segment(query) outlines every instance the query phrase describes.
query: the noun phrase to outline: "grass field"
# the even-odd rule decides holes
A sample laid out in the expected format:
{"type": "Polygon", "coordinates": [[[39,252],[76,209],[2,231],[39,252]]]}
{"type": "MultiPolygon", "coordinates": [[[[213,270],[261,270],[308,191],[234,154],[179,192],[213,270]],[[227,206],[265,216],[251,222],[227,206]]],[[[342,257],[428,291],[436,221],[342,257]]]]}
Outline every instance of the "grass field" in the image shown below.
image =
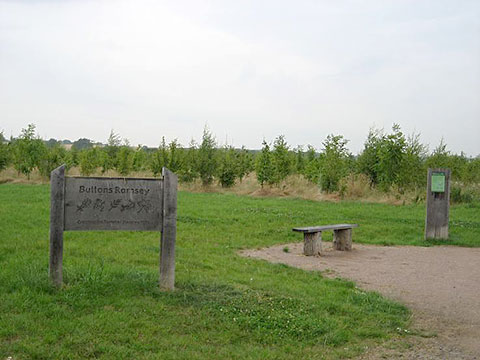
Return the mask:
{"type": "MultiPolygon", "coordinates": [[[[176,292],[164,293],[157,290],[159,247],[159,234],[142,232],[65,232],[64,265],[64,288],[56,291],[48,282],[48,247],[49,187],[45,185],[2,184],[0,188],[0,359],[81,359],[90,358],[113,359],[255,359],[342,358],[358,354],[368,345],[399,335],[399,330],[408,327],[409,312],[405,307],[387,300],[374,293],[361,291],[351,282],[338,279],[325,279],[319,274],[236,256],[238,250],[303,240],[302,236],[291,231],[291,227],[344,222],[360,223],[360,227],[354,231],[354,241],[375,244],[433,245],[423,240],[424,205],[397,206],[354,202],[317,202],[291,199],[257,198],[220,194],[179,193],[178,234],[176,253],[176,292]]],[[[447,244],[463,246],[480,246],[479,205],[451,207],[451,238],[447,244]]]]}

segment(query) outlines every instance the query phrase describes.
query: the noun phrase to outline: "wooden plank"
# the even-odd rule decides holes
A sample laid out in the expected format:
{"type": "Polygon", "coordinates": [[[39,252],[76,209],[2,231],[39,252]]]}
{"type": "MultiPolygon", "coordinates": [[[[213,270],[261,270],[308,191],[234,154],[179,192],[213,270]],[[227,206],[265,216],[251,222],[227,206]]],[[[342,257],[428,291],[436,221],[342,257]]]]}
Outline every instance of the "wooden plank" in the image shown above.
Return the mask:
{"type": "Polygon", "coordinates": [[[50,220],[50,247],[49,251],[50,255],[49,260],[49,275],[50,279],[55,286],[60,287],[63,281],[63,243],[64,221],[64,209],[65,187],[65,165],[62,165],[51,172],[50,182],[51,184],[51,197],[50,220]]]}
{"type": "Polygon", "coordinates": [[[292,230],[294,231],[308,233],[312,233],[321,231],[332,230],[350,229],[360,226],[357,224],[337,224],[335,225],[318,226],[310,227],[293,228],[292,230]]]}
{"type": "Polygon", "coordinates": [[[174,290],[175,272],[175,253],[176,231],[177,209],[177,188],[178,180],[177,176],[166,168],[163,168],[162,171],[164,183],[163,186],[163,216],[161,242],[160,265],[160,277],[159,284],[161,289],[164,290],[170,291],[174,290]]]}

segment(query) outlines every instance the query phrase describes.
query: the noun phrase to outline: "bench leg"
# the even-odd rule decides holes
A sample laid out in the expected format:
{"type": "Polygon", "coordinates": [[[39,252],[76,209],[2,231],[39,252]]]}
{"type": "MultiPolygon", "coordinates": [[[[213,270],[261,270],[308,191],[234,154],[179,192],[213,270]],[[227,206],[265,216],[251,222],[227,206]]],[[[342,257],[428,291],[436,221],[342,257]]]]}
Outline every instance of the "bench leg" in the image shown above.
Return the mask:
{"type": "Polygon", "coordinates": [[[352,229],[343,229],[341,230],[334,230],[333,245],[333,246],[335,250],[346,251],[350,251],[352,248],[352,229]]]}
{"type": "Polygon", "coordinates": [[[322,248],[322,241],[321,232],[317,232],[315,233],[304,233],[304,255],[309,256],[313,256],[320,255],[322,248]]]}

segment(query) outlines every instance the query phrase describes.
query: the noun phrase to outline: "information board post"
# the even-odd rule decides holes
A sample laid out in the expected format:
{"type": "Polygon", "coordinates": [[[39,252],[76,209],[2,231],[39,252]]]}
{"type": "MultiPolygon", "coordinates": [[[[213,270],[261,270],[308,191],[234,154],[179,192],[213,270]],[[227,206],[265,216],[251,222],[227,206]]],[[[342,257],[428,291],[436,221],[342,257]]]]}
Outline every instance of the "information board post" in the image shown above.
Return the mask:
{"type": "Polygon", "coordinates": [[[177,176],[166,168],[162,169],[163,179],[147,178],[70,177],[65,177],[65,165],[51,172],[50,250],[49,275],[52,282],[57,287],[62,286],[63,231],[117,230],[138,231],[154,231],[161,232],[160,277],[160,287],[164,290],[174,290],[176,222],[177,198],[177,176]]]}
{"type": "Polygon", "coordinates": [[[450,179],[451,173],[449,169],[428,169],[427,186],[427,203],[425,227],[425,239],[448,239],[449,208],[450,190],[450,179]]]}

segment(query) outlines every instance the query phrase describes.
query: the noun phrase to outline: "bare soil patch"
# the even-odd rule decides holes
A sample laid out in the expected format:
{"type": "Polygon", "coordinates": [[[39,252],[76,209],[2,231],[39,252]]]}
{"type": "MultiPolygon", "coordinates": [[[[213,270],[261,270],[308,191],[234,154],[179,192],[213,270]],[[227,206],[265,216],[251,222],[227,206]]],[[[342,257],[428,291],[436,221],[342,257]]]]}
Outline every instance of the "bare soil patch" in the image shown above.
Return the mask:
{"type": "Polygon", "coordinates": [[[280,245],[264,249],[242,251],[243,256],[259,258],[275,263],[281,263],[307,270],[318,271],[329,277],[339,277],[353,280],[364,289],[377,291],[390,298],[403,303],[412,309],[413,315],[412,327],[424,336],[407,336],[405,342],[396,344],[391,342],[385,347],[373,349],[365,354],[361,359],[480,359],[480,249],[476,248],[395,246],[391,247],[354,244],[354,248],[351,252],[334,251],[329,243],[323,242],[324,251],[321,257],[307,257],[303,255],[303,243],[280,245]]]}

